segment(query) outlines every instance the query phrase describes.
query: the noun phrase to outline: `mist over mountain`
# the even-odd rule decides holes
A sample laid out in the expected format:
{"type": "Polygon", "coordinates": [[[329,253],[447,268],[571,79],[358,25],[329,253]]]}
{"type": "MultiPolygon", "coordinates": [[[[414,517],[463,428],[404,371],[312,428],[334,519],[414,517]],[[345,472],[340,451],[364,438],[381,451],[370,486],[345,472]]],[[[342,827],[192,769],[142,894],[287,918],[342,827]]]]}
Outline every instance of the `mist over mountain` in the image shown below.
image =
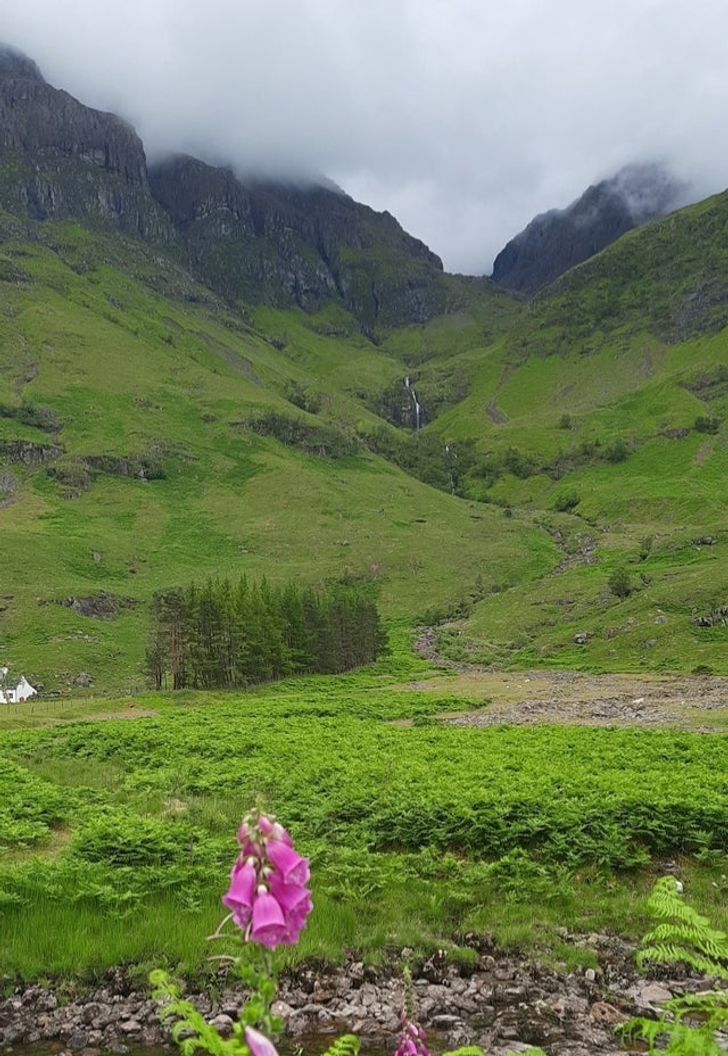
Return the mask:
{"type": "Polygon", "coordinates": [[[21,212],[33,220],[75,219],[92,224],[104,224],[159,245],[186,262],[194,274],[230,302],[260,302],[314,311],[335,300],[353,312],[368,335],[385,326],[427,321],[443,309],[445,298],[441,260],[422,242],[406,233],[388,212],[379,213],[353,200],[329,179],[240,177],[230,167],[216,166],[182,154],[148,165],[143,143],[132,127],[114,115],[95,110],[47,83],[34,62],[6,45],[0,53],[0,205],[12,212],[21,212]]]}
{"type": "Polygon", "coordinates": [[[609,7],[563,0],[548,5],[521,0],[505,5],[372,0],[364,5],[335,4],[328,0],[282,0],[278,2],[209,0],[203,12],[192,0],[65,0],[5,0],[1,35],[38,60],[47,79],[95,108],[120,114],[137,128],[151,160],[186,152],[213,165],[230,164],[237,173],[327,174],[356,199],[393,214],[442,258],[449,271],[487,273],[497,252],[536,215],[577,198],[587,186],[618,171],[623,165],[664,157],[678,177],[694,182],[698,199],[728,186],[725,57],[728,8],[711,0],[697,0],[688,19],[683,0],[617,0],[609,7]]]}
{"type": "Polygon", "coordinates": [[[665,214],[692,199],[690,186],[677,178],[661,163],[627,165],[614,176],[589,187],[583,195],[564,209],[553,209],[536,217],[500,251],[494,262],[493,280],[504,287],[521,293],[532,294],[571,268],[594,255],[630,230],[665,214]]]}

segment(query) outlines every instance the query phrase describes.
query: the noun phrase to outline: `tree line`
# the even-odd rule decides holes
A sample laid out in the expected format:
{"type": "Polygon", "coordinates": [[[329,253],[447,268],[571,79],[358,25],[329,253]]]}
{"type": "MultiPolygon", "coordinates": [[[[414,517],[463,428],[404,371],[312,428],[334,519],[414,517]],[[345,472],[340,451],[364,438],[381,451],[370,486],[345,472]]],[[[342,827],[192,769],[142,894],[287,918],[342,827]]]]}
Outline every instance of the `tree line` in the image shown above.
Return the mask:
{"type": "Polygon", "coordinates": [[[156,593],[153,598],[151,628],[146,658],[149,681],[157,689],[242,687],[295,674],[318,673],[341,673],[372,661],[387,649],[387,640],[371,590],[360,586],[338,585],[320,591],[301,587],[292,581],[281,587],[271,587],[266,580],[250,584],[244,576],[236,584],[227,579],[209,579],[202,585],[193,584],[156,593]]]}

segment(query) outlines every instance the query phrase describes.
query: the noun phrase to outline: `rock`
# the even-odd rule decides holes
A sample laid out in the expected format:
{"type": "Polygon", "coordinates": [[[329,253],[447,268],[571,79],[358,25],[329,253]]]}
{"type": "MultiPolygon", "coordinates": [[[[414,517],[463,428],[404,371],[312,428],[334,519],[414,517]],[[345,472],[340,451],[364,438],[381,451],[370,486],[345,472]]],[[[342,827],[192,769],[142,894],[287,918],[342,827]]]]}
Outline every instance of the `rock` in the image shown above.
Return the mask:
{"type": "Polygon", "coordinates": [[[234,1022],[232,1018],[222,1012],[209,1021],[211,1026],[218,1030],[221,1035],[225,1038],[228,1038],[232,1035],[234,1022]]]}
{"type": "Polygon", "coordinates": [[[584,645],[588,644],[591,635],[587,632],[580,632],[574,635],[573,640],[574,644],[580,645],[584,645]]]}
{"type": "Polygon", "coordinates": [[[594,982],[596,979],[596,972],[593,968],[589,968],[585,970],[584,976],[587,982],[594,982]]]}
{"type": "Polygon", "coordinates": [[[70,1035],[67,1041],[67,1045],[70,1050],[77,1052],[79,1052],[86,1047],[86,1032],[79,1030],[75,1030],[70,1035]]]}
{"type": "Polygon", "coordinates": [[[138,1034],[142,1032],[142,1024],[136,1019],[131,1018],[124,1020],[120,1023],[119,1028],[125,1035],[138,1034]]]}
{"type": "MultiPolygon", "coordinates": [[[[45,444],[28,441],[12,441],[0,441],[0,462],[19,463],[29,466],[37,466],[59,458],[63,451],[60,446],[53,444],[45,444]]],[[[2,102],[0,93],[0,122],[2,118],[2,102]]],[[[2,146],[2,127],[0,123],[0,146],[2,146]]]]}
{"type": "Polygon", "coordinates": [[[376,987],[371,983],[366,983],[361,987],[359,999],[365,1008],[371,1008],[376,1003],[378,995],[376,987]]]}
{"type": "Polygon", "coordinates": [[[606,1002],[595,1002],[591,1007],[590,1012],[590,1016],[596,1023],[602,1023],[613,1026],[626,1021],[628,1016],[612,1005],[606,1002]]]}
{"type": "Polygon", "coordinates": [[[74,680],[74,685],[80,688],[89,688],[93,683],[93,678],[86,672],[81,672],[74,680]]]}
{"type": "Polygon", "coordinates": [[[636,997],[639,1004],[643,1006],[661,1005],[672,999],[673,995],[671,991],[657,983],[649,983],[638,990],[636,997]]]}
{"type": "Polygon", "coordinates": [[[137,605],[136,599],[127,597],[118,597],[106,591],[102,591],[96,594],[83,597],[72,596],[61,599],[57,604],[71,609],[80,615],[101,620],[112,620],[116,618],[121,610],[133,608],[137,605]]]}
{"type": "Polygon", "coordinates": [[[329,985],[327,986],[317,979],[314,984],[313,996],[316,1001],[321,1004],[328,1004],[335,996],[335,990],[333,986],[329,985]]]}
{"type": "Polygon", "coordinates": [[[152,194],[171,219],[182,245],[187,247],[190,266],[205,282],[227,297],[272,293],[277,302],[311,311],[331,300],[338,300],[356,316],[366,333],[384,325],[424,322],[444,310],[446,295],[441,262],[422,242],[409,236],[390,215],[373,213],[333,186],[292,187],[270,181],[243,181],[229,168],[215,167],[189,156],[175,156],[151,166],[149,175],[152,194]],[[397,261],[389,273],[375,261],[367,262],[367,251],[378,246],[397,261]]]}
{"type": "Polygon", "coordinates": [[[432,1018],[432,1026],[440,1030],[449,1030],[460,1025],[462,1021],[460,1017],[449,1014],[442,1014],[436,1015],[432,1018]]]}

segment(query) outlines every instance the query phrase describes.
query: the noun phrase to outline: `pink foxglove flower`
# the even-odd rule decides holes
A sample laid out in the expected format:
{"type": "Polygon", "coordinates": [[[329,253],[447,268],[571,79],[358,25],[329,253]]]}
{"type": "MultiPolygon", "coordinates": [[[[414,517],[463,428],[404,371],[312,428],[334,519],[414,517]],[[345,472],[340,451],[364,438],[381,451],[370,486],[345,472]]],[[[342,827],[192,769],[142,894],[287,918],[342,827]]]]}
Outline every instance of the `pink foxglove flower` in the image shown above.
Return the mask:
{"type": "Polygon", "coordinates": [[[250,859],[245,859],[236,863],[232,871],[230,888],[222,901],[233,912],[236,923],[243,928],[247,926],[252,917],[253,908],[257,883],[257,872],[250,859]]]}
{"type": "Polygon", "coordinates": [[[245,1028],[245,1038],[252,1056],[278,1056],[277,1050],[271,1041],[258,1031],[249,1026],[245,1028]]]}
{"type": "Polygon", "coordinates": [[[431,1056],[425,1042],[426,1035],[424,1030],[415,1023],[404,1017],[403,1026],[395,1056],[431,1056]]]}
{"type": "Polygon", "coordinates": [[[269,948],[274,949],[283,942],[287,929],[282,909],[276,898],[267,891],[262,884],[258,889],[253,907],[252,924],[250,935],[251,940],[269,948]]]}
{"type": "Polygon", "coordinates": [[[267,841],[266,851],[269,860],[279,872],[283,880],[287,884],[305,885],[310,877],[310,873],[308,860],[299,856],[293,847],[278,839],[272,838],[267,841]]]}
{"type": "Polygon", "coordinates": [[[275,950],[279,945],[296,945],[313,907],[310,891],[307,886],[310,878],[309,862],[296,852],[289,834],[274,818],[264,815],[246,817],[237,835],[243,851],[232,871],[229,889],[222,901],[232,912],[234,921],[244,932],[246,939],[275,950]]]}

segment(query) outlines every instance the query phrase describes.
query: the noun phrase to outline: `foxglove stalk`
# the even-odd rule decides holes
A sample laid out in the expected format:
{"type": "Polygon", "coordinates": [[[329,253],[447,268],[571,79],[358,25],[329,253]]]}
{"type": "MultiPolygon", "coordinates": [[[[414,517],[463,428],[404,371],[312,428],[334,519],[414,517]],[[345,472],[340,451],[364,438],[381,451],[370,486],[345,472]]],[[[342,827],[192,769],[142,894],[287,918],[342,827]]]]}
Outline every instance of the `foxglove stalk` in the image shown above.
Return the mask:
{"type": "Polygon", "coordinates": [[[413,1022],[406,1020],[401,1034],[395,1056],[431,1056],[430,1052],[425,1043],[426,1034],[423,1029],[413,1022]]]}
{"type": "Polygon", "coordinates": [[[310,878],[309,862],[296,852],[290,836],[280,823],[265,814],[247,816],[238,832],[241,854],[232,871],[229,889],[222,901],[232,912],[234,923],[243,930],[246,939],[270,949],[283,945],[296,945],[313,907],[310,891],[307,886],[310,878]]]}

